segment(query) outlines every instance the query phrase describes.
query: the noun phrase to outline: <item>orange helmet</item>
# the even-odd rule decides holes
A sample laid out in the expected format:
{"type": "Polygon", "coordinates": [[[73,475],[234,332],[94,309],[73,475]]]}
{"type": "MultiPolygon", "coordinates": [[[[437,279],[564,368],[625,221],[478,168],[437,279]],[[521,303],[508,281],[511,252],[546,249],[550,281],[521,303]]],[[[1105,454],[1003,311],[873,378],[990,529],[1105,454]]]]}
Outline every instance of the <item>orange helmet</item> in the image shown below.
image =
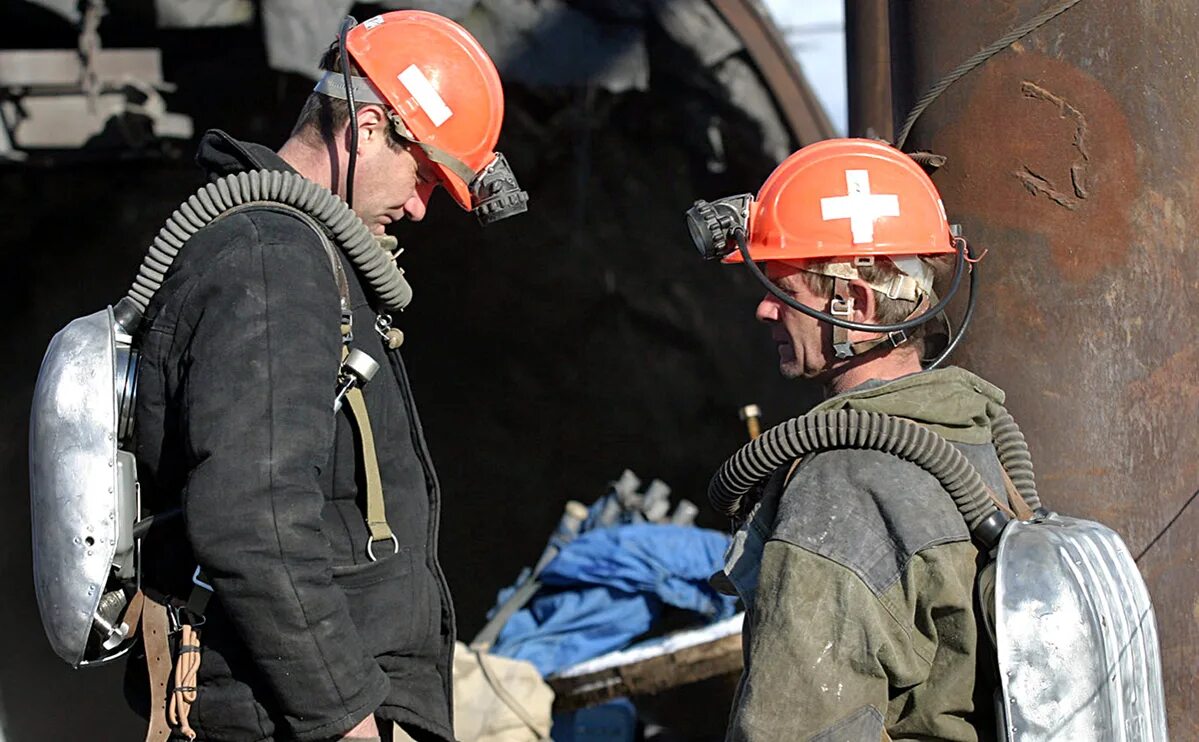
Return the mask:
{"type": "Polygon", "coordinates": [[[929,177],[909,156],[882,142],[863,139],[832,139],[806,146],[783,161],[763,184],[756,199],[747,194],[712,203],[698,202],[688,215],[693,240],[707,257],[722,257],[725,262],[741,262],[742,256],[730,239],[737,226],[745,230],[750,256],[756,261],[801,261],[815,259],[939,254],[956,252],[940,196],[929,177]]]}
{"type": "MultiPolygon", "coordinates": [[[[354,101],[379,103],[388,107],[394,129],[434,168],[440,182],[459,205],[478,214],[485,222],[524,211],[528,195],[520,191],[503,155],[493,151],[499,136],[505,107],[501,82],[493,62],[476,39],[462,26],[442,16],[424,11],[406,10],[379,14],[347,31],[344,46],[366,78],[352,78],[354,101]]],[[[315,88],[318,92],[346,99],[344,83],[338,73],[327,73],[315,88]]]]}
{"type": "MultiPolygon", "coordinates": [[[[814,143],[793,154],[775,169],[756,196],[744,194],[711,202],[697,201],[687,213],[687,223],[693,242],[704,258],[744,263],[743,251],[751,259],[745,266],[778,300],[797,311],[833,325],[833,348],[836,358],[846,359],[887,343],[893,348],[907,340],[907,332],[942,313],[956,292],[972,255],[968,244],[952,233],[941,199],[928,175],[907,155],[884,143],[863,139],[835,139],[814,143]],[[889,258],[906,277],[871,287],[888,295],[919,302],[911,315],[898,323],[874,324],[851,321],[852,303],[847,284],[856,276],[856,262],[881,256],[889,258]],[[755,263],[762,261],[782,261],[835,278],[828,313],[804,305],[773,284],[755,263]],[[958,257],[949,291],[939,302],[934,298],[932,272],[912,256],[956,253],[958,257]],[[848,330],[886,335],[851,343],[848,330]],[[832,258],[832,264],[815,270],[807,261],[832,258]]],[[[962,330],[972,314],[977,274],[971,270],[971,295],[962,330]]],[[[938,366],[957,345],[961,330],[930,367],[938,366]]]]}

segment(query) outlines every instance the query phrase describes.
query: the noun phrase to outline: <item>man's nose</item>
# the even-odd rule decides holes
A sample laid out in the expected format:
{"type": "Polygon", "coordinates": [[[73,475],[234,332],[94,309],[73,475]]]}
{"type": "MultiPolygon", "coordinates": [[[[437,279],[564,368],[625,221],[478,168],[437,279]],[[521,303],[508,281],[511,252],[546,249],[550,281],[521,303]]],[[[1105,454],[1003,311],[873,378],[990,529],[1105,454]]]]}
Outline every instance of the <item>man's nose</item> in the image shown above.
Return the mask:
{"type": "Polygon", "coordinates": [[[427,202],[417,190],[408,200],[403,206],[407,219],[414,222],[422,221],[426,213],[427,202]]]}
{"type": "Polygon", "coordinates": [[[772,294],[766,294],[757,306],[755,315],[758,320],[764,322],[773,322],[778,321],[780,308],[778,300],[772,294]]]}

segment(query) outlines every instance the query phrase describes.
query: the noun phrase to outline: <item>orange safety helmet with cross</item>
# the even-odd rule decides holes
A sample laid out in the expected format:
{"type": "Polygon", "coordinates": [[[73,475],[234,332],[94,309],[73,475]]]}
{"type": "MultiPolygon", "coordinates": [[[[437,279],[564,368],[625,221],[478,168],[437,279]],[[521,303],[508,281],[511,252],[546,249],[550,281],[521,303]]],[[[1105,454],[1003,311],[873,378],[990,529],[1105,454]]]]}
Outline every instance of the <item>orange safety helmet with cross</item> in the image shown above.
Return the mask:
{"type": "MultiPolygon", "coordinates": [[[[834,139],[814,143],[791,155],[768,177],[756,197],[748,193],[711,202],[698,201],[686,214],[692,240],[703,257],[730,263],[743,262],[773,294],[789,306],[834,325],[834,347],[837,357],[847,358],[877,346],[879,342],[851,345],[847,339],[848,329],[884,333],[892,348],[906,340],[906,332],[941,313],[955,293],[969,261],[969,248],[950,228],[940,196],[927,173],[909,156],[884,143],[865,139],[834,139]],[[877,258],[887,258],[897,267],[900,277],[870,287],[891,297],[919,301],[916,310],[903,322],[873,325],[848,321],[846,283],[860,277],[857,269],[877,258]],[[802,305],[772,284],[754,263],[760,261],[779,261],[835,279],[829,314],[802,305]],[[958,253],[952,285],[943,300],[936,301],[931,270],[917,257],[958,253]]],[[[939,364],[956,343],[956,339],[932,365],[939,364]]],[[[971,304],[973,308],[975,272],[971,271],[971,304]]]]}
{"type": "Polygon", "coordinates": [[[436,185],[442,185],[462,208],[473,211],[486,224],[527,210],[528,195],[520,189],[503,155],[493,151],[498,140],[504,113],[504,98],[500,79],[494,64],[479,42],[464,28],[450,19],[430,12],[406,10],[380,14],[343,31],[344,49],[366,76],[362,77],[328,71],[314,87],[315,92],[347,100],[346,79],[350,81],[354,103],[375,103],[386,107],[395,133],[410,145],[415,156],[426,161],[438,175],[438,183],[418,188],[424,201],[436,185]]]}

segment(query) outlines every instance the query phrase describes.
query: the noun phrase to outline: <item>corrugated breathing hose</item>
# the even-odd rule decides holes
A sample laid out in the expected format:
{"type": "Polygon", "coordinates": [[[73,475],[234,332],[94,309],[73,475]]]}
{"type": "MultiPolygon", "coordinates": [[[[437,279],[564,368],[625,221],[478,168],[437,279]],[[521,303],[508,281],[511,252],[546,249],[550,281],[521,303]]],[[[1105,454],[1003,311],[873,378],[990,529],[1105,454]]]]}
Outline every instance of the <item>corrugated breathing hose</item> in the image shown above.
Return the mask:
{"type": "Polygon", "coordinates": [[[1002,466],[1027,505],[1033,512],[1043,508],[1036,487],[1033,466],[1027,443],[1023,434],[1008,411],[1000,405],[992,403],[988,405],[988,415],[991,420],[992,439],[1002,466]]]}
{"type": "MultiPolygon", "coordinates": [[[[882,451],[918,465],[937,479],[950,495],[972,533],[987,547],[994,546],[1009,518],[996,506],[976,469],[954,445],[928,428],[908,420],[880,413],[851,410],[825,410],[794,418],[772,428],[744,446],[722,465],[710,483],[708,495],[714,507],[731,517],[738,514],[743,496],[779,468],[803,456],[828,450],[850,448],[882,451]]],[[[1001,429],[1002,437],[995,439],[1001,463],[1010,462],[1018,468],[1011,475],[1021,494],[1032,507],[1039,507],[1032,475],[1031,461],[1023,438],[1011,417],[1004,411],[1001,429]]]]}
{"type": "Polygon", "coordinates": [[[179,252],[193,235],[232,209],[260,202],[285,204],[305,212],[332,233],[334,239],[366,281],[386,312],[398,312],[411,301],[411,288],[391,255],[380,247],[368,228],[346,203],[327,189],[294,173],[261,170],[231,174],[201,188],[184,202],[168,219],[149,248],[132,287],[116,308],[118,320],[130,333],[134,330],[179,252]]]}

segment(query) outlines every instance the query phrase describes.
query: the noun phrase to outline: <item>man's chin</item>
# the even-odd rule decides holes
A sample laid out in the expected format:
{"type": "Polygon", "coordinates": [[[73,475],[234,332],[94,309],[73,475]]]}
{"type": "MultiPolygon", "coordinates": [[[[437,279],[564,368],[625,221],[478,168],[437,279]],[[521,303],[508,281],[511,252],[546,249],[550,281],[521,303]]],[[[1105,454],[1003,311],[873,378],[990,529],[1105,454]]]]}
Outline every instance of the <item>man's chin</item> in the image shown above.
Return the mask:
{"type": "Polygon", "coordinates": [[[783,378],[789,380],[802,380],[808,378],[803,369],[796,361],[781,361],[779,364],[779,371],[783,378]]]}
{"type": "Polygon", "coordinates": [[[829,373],[829,369],[823,369],[814,372],[805,368],[797,362],[793,361],[785,361],[779,363],[779,370],[782,377],[787,380],[792,381],[802,381],[824,383],[827,379],[829,373]]]}

